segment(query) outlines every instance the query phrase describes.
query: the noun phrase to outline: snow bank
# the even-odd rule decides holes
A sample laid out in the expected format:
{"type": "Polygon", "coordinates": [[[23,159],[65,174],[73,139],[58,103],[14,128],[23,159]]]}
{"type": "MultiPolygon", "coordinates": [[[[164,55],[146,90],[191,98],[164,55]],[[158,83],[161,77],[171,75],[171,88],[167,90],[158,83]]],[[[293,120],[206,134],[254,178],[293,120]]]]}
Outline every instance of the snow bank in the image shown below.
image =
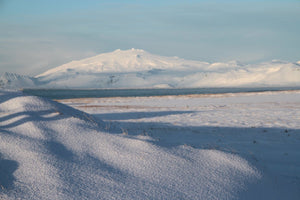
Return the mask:
{"type": "Polygon", "coordinates": [[[126,134],[118,134],[119,129],[94,118],[87,114],[55,102],[14,92],[0,91],[0,170],[1,198],[10,199],[129,199],[253,199],[257,197],[263,197],[276,199],[276,191],[272,190],[272,182],[268,182],[260,170],[255,167],[241,156],[212,149],[204,149],[183,145],[169,147],[157,145],[150,136],[132,137],[126,134]]]}

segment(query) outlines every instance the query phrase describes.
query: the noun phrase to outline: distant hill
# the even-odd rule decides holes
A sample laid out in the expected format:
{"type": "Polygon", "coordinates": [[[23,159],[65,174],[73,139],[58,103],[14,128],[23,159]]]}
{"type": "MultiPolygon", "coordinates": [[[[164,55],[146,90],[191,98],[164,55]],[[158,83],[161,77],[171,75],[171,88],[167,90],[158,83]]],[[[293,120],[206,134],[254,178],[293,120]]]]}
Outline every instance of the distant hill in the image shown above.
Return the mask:
{"type": "Polygon", "coordinates": [[[243,64],[236,61],[232,61],[224,63],[212,63],[182,59],[177,57],[168,57],[155,55],[139,49],[132,49],[128,50],[118,50],[77,61],[73,61],[49,70],[35,77],[28,77],[17,75],[11,77],[6,75],[1,79],[0,86],[4,87],[8,86],[25,87],[73,88],[172,88],[201,87],[251,87],[274,86],[300,86],[300,67],[299,63],[293,63],[275,60],[258,64],[243,64]]]}
{"type": "Polygon", "coordinates": [[[10,73],[6,72],[0,76],[0,88],[14,89],[26,87],[35,87],[38,85],[37,82],[38,81],[36,78],[27,76],[21,75],[14,73],[10,73]]]}

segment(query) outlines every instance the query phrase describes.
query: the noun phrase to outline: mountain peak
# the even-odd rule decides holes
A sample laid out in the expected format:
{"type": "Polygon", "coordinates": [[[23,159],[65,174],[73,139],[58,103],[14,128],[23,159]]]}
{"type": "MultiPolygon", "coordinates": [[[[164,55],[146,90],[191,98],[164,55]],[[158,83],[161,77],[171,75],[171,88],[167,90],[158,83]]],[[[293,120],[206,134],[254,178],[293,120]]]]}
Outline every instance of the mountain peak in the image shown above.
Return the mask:
{"type": "Polygon", "coordinates": [[[118,56],[122,55],[131,56],[135,57],[135,56],[143,54],[151,54],[142,49],[138,49],[132,48],[130,49],[124,50],[118,49],[114,51],[109,53],[105,53],[97,55],[96,57],[106,55],[106,56],[109,55],[114,55],[118,56]]]}
{"type": "Polygon", "coordinates": [[[142,49],[139,49],[131,48],[130,50],[133,52],[146,52],[142,49]]]}
{"type": "Polygon", "coordinates": [[[92,57],[77,61],[74,61],[49,70],[44,73],[37,76],[37,77],[41,77],[49,75],[56,73],[66,73],[74,71],[79,72],[99,73],[106,72],[125,72],[142,71],[154,69],[171,69],[186,68],[186,65],[199,65],[200,62],[193,62],[185,61],[177,57],[168,57],[156,55],[146,52],[145,50],[132,48],[133,49],[124,50],[118,49],[112,52],[100,54],[92,57]]]}
{"type": "Polygon", "coordinates": [[[146,51],[142,49],[137,49],[133,48],[125,50],[117,49],[111,53],[121,53],[119,52],[126,53],[142,53],[146,52],[146,51]]]}

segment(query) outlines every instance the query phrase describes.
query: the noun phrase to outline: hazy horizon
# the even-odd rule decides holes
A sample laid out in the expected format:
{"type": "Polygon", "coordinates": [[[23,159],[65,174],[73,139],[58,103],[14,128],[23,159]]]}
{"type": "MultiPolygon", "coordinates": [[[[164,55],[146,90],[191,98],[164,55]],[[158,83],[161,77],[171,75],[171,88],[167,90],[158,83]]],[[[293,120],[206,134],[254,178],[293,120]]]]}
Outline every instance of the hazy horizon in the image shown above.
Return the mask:
{"type": "Polygon", "coordinates": [[[225,2],[220,0],[213,1],[203,0],[195,0],[186,2],[165,0],[161,1],[138,1],[134,0],[126,1],[115,0],[107,2],[90,0],[86,1],[74,1],[68,0],[60,1],[46,0],[42,1],[34,0],[23,1],[11,0],[0,0],[0,26],[1,30],[0,35],[1,44],[0,53],[0,73],[5,71],[28,75],[35,75],[73,60],[78,60],[99,54],[113,51],[117,49],[128,49],[132,48],[143,49],[153,54],[165,56],[177,56],[185,59],[212,62],[226,62],[232,60],[236,60],[246,63],[257,63],[276,59],[297,62],[300,58],[298,54],[300,50],[299,26],[300,22],[300,2],[293,0],[284,1],[230,0],[225,2]]]}

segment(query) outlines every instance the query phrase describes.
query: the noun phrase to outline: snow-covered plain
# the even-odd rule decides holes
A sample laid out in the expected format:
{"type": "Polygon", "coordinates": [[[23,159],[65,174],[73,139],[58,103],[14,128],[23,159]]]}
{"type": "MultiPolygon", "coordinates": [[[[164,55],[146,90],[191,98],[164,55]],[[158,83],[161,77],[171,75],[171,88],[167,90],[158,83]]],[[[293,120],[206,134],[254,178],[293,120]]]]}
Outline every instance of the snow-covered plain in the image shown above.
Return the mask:
{"type": "Polygon", "coordinates": [[[300,199],[300,91],[241,94],[124,98],[82,99],[62,100],[63,103],[81,110],[77,110],[62,104],[41,98],[28,96],[18,92],[0,91],[0,198],[7,199],[206,199],[300,199]]]}

